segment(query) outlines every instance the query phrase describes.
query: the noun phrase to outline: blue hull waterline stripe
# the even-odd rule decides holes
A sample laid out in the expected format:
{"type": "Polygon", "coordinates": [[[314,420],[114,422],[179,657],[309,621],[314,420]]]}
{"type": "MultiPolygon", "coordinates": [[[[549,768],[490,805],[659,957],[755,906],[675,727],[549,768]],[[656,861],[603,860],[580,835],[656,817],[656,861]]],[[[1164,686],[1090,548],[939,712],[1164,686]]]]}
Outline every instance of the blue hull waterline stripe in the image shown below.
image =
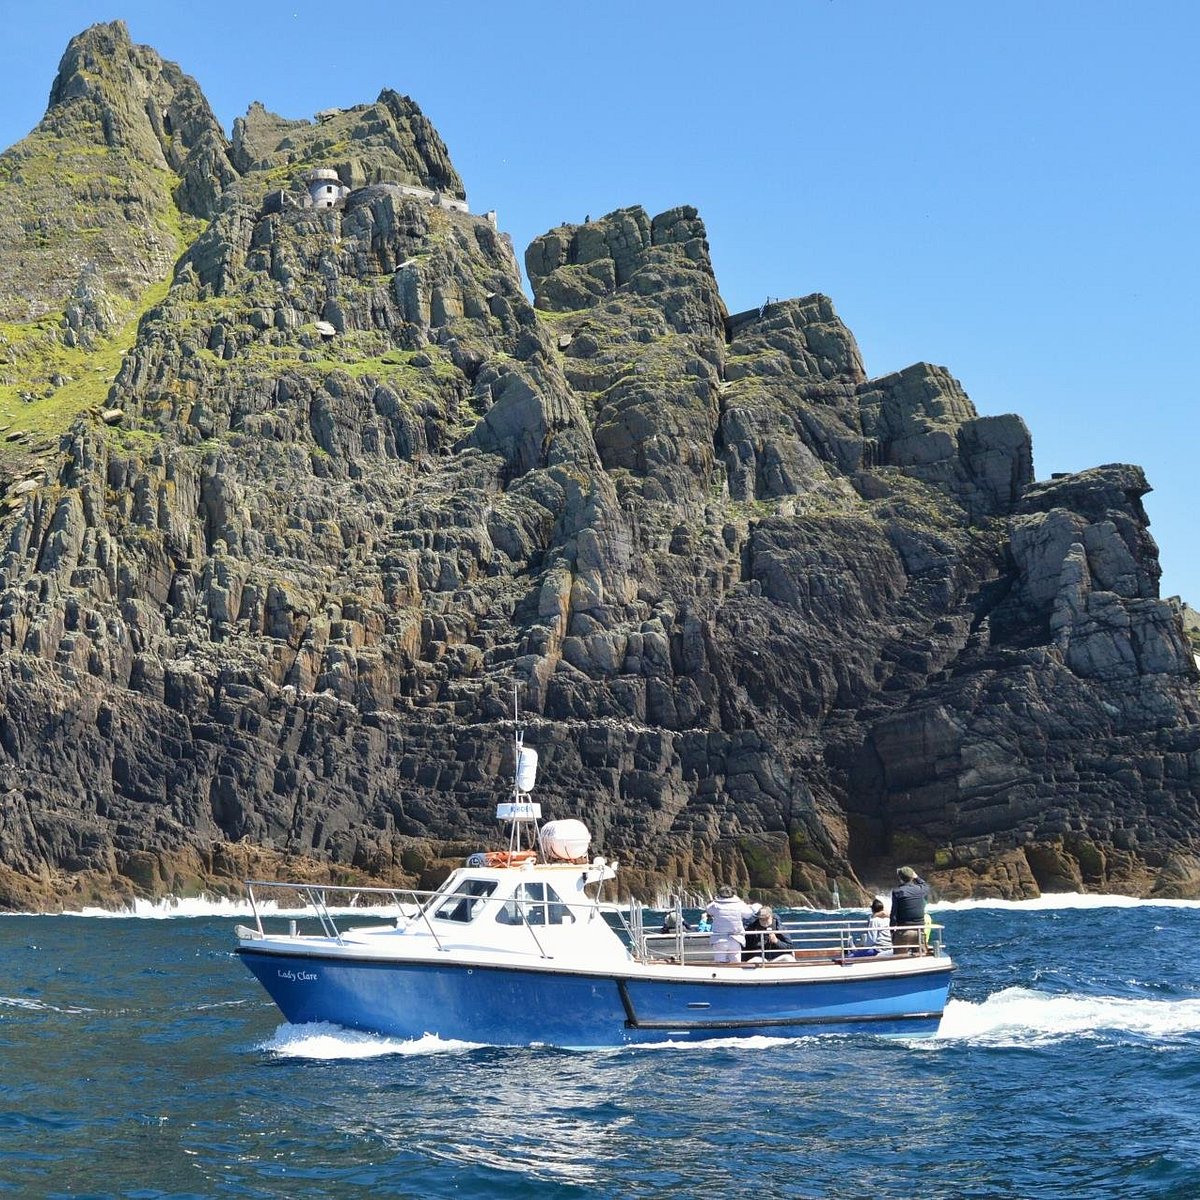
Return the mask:
{"type": "MultiPolygon", "coordinates": [[[[751,1022],[723,1020],[689,1021],[685,1023],[639,1019],[630,1000],[626,980],[618,980],[617,984],[627,1016],[626,1025],[630,1028],[654,1030],[699,1029],[733,1029],[745,1027],[748,1023],[757,1028],[871,1023],[902,1020],[918,1022],[941,1019],[942,1011],[895,1014],[865,1014],[838,1016],[800,1016],[784,1018],[757,1018],[751,1022]]],[[[689,1002],[688,1009],[695,1009],[698,1005],[689,1002]]]]}
{"type": "Polygon", "coordinates": [[[711,1030],[753,1028],[776,1028],[791,1027],[870,1024],[888,1022],[919,1022],[940,1021],[942,1013],[938,1012],[845,1016],[781,1018],[763,1018],[747,1022],[725,1021],[694,1022],[634,1021],[628,1027],[649,1030],[711,1030]]]}

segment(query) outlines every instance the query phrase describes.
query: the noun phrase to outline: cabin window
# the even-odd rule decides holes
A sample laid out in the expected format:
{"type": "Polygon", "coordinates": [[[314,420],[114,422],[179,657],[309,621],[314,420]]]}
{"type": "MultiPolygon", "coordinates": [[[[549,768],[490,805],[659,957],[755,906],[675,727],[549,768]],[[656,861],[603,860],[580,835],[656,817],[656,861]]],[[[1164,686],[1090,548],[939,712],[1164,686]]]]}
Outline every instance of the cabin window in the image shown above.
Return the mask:
{"type": "Polygon", "coordinates": [[[470,922],[479,914],[486,900],[496,889],[497,881],[482,879],[467,879],[443,900],[435,911],[434,916],[438,919],[466,923],[470,922]]]}
{"type": "Polygon", "coordinates": [[[497,915],[497,921],[504,924],[557,925],[573,923],[574,918],[568,907],[550,885],[540,882],[527,882],[518,886],[513,895],[501,908],[497,915]]]}

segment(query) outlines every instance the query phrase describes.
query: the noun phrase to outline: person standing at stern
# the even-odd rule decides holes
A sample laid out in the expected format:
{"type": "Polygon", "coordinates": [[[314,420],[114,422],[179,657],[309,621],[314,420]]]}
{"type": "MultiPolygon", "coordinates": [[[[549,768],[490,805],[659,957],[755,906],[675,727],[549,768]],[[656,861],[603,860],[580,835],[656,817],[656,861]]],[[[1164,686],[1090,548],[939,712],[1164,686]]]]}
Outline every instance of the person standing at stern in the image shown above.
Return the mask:
{"type": "Polygon", "coordinates": [[[899,953],[908,948],[911,954],[920,946],[925,923],[926,907],[929,896],[929,887],[911,866],[903,866],[897,869],[897,887],[892,891],[890,918],[893,945],[899,953]]]}
{"type": "Polygon", "coordinates": [[[745,921],[755,915],[758,910],[740,899],[732,887],[725,885],[718,890],[717,899],[711,902],[705,910],[712,923],[710,941],[713,951],[713,960],[717,963],[739,963],[745,943],[745,921]]]}

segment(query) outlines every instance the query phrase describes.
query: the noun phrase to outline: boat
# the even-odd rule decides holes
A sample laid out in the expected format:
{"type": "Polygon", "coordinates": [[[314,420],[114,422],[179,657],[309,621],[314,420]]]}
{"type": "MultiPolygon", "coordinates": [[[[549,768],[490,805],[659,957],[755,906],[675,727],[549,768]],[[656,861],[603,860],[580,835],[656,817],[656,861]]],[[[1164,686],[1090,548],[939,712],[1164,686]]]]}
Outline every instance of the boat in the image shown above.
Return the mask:
{"type": "Polygon", "coordinates": [[[401,1039],[437,1038],[502,1046],[608,1047],[652,1042],[864,1032],[915,1038],[935,1034],[947,1002],[953,966],[936,925],[912,953],[868,956],[856,945],[867,923],[805,912],[802,923],[785,922],[793,953],[785,960],[714,963],[708,934],[686,932],[678,904],[672,934],[649,930],[642,904],[603,899],[618,875],[618,863],[590,853],[590,832],[577,818],[542,822],[541,804],[532,798],[538,759],[516,717],[513,791],[495,812],[508,834],[499,849],[472,854],[434,891],[345,887],[257,880],[245,881],[255,924],[238,927],[236,952],[291,1024],[320,1022],[401,1039]]]}

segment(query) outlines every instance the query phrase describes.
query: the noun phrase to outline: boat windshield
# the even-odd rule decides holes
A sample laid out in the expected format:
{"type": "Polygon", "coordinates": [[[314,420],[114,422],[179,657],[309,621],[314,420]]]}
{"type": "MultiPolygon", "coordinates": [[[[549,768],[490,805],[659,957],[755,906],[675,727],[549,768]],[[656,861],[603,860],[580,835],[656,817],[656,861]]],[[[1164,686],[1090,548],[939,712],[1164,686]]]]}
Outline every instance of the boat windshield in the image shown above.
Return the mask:
{"type": "Polygon", "coordinates": [[[559,925],[573,923],[575,918],[551,885],[539,881],[522,883],[516,889],[512,897],[502,905],[495,918],[499,923],[515,925],[559,925]]]}
{"type": "Polygon", "coordinates": [[[439,904],[433,914],[436,919],[467,923],[471,921],[480,913],[486,899],[496,890],[498,881],[478,878],[465,880],[439,904]]]}

